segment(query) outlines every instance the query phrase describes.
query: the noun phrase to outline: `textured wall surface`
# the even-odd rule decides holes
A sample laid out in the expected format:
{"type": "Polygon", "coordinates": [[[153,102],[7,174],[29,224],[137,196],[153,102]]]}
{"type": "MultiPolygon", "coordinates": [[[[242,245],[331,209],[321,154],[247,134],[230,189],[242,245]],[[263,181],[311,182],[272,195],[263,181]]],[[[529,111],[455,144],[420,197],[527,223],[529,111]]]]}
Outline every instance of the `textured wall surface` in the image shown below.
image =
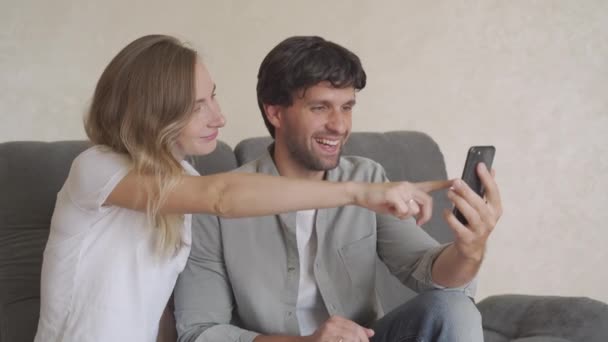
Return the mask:
{"type": "Polygon", "coordinates": [[[506,211],[493,236],[481,277],[479,298],[498,293],[585,295],[608,302],[607,244],[608,240],[608,55],[608,2],[603,0],[547,0],[509,1],[487,0],[441,1],[307,1],[303,2],[263,1],[136,1],[2,0],[0,15],[0,140],[51,140],[84,138],[81,119],[101,71],[118,50],[135,38],[148,33],[169,33],[189,41],[202,52],[218,85],[218,94],[229,122],[220,138],[233,145],[242,138],[266,134],[255,100],[256,69],[267,51],[282,39],[293,34],[318,34],[347,46],[359,54],[369,75],[368,87],[359,94],[354,126],[356,130],[414,129],[430,133],[442,147],[451,177],[459,176],[469,144],[493,144],[498,148],[495,164],[506,211]]]}

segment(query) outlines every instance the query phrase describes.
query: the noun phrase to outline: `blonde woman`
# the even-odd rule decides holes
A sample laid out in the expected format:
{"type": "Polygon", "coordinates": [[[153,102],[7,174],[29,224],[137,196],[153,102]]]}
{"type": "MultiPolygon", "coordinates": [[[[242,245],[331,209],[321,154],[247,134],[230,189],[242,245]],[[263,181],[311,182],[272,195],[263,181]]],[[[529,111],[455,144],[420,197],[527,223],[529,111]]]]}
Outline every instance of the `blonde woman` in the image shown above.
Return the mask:
{"type": "Polygon", "coordinates": [[[444,181],[428,184],[391,183],[379,184],[314,182],[253,174],[229,173],[201,176],[183,159],[188,155],[205,155],[215,150],[218,130],[226,124],[215,96],[215,85],[197,53],[174,38],[160,35],[141,37],[126,46],[109,64],[99,79],[85,125],[86,132],[94,146],[85,151],[75,159],[66,182],[58,194],[42,268],[41,309],[36,342],[69,341],[155,341],[160,317],[188,257],[191,239],[191,213],[209,213],[226,217],[258,216],[305,209],[333,207],[353,204],[405,218],[416,214],[423,220],[430,216],[430,200],[425,191],[448,185],[444,181]]]}

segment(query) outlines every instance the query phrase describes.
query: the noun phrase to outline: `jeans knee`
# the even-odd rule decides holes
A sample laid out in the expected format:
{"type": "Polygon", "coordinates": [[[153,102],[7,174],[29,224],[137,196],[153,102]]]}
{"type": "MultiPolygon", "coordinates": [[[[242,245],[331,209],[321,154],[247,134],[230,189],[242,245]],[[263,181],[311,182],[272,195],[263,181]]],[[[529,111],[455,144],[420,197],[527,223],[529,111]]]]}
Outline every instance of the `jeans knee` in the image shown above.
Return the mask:
{"type": "Polygon", "coordinates": [[[454,325],[462,328],[469,327],[473,329],[481,327],[481,315],[474,303],[473,300],[461,292],[457,291],[442,290],[430,291],[419,295],[420,304],[423,308],[424,314],[430,319],[442,322],[449,322],[450,325],[454,325]]]}
{"type": "Polygon", "coordinates": [[[480,313],[471,299],[461,292],[449,290],[437,290],[423,293],[388,314],[376,323],[374,328],[377,332],[372,341],[405,341],[410,340],[450,342],[483,342],[483,334],[480,313]]]}

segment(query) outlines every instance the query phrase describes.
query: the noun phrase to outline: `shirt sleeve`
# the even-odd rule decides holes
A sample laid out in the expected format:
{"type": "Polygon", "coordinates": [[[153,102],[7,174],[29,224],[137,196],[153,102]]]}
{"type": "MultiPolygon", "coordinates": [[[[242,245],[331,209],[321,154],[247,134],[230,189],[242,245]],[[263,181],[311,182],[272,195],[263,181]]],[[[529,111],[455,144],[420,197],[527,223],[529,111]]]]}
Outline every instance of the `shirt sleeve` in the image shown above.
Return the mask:
{"type": "Polygon", "coordinates": [[[131,163],[129,157],[112,151],[108,148],[101,146],[94,146],[80,154],[73,162],[67,179],[64,188],[71,201],[78,207],[83,210],[99,210],[115,187],[125,176],[131,170],[131,163]]]}
{"type": "MultiPolygon", "coordinates": [[[[402,283],[418,293],[435,289],[448,289],[433,282],[432,277],[432,265],[441,252],[451,244],[445,244],[441,245],[421,227],[417,225],[414,218],[401,220],[389,215],[377,214],[377,249],[379,257],[386,265],[391,273],[399,279],[402,283]]],[[[450,290],[459,290],[471,297],[475,295],[476,279],[458,288],[450,288],[450,290]]],[[[382,167],[378,165],[373,177],[375,182],[387,182],[388,180],[382,167]]]]}
{"type": "Polygon", "coordinates": [[[240,328],[231,324],[234,307],[234,301],[231,287],[224,263],[220,224],[217,217],[210,215],[199,214],[193,216],[191,253],[184,271],[180,274],[174,291],[175,316],[179,342],[222,342],[227,341],[250,342],[256,337],[258,333],[240,328]]]}
{"type": "Polygon", "coordinates": [[[413,273],[413,278],[417,280],[419,284],[429,284],[431,285],[420,288],[419,292],[431,289],[443,289],[448,290],[461,291],[469,297],[474,298],[477,287],[477,277],[473,278],[470,282],[458,287],[453,287],[449,288],[435,283],[432,279],[432,265],[442,251],[453,243],[448,243],[430,249],[425,253],[421,259],[420,264],[413,273]]]}

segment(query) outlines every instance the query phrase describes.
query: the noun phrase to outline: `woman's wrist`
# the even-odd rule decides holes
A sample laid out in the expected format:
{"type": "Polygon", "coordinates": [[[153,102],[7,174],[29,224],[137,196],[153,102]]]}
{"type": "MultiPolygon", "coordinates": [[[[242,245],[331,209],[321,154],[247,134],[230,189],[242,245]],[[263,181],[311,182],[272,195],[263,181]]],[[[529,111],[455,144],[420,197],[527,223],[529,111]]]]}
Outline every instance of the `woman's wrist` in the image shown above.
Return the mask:
{"type": "Polygon", "coordinates": [[[360,206],[363,204],[363,200],[365,196],[365,183],[362,183],[350,181],[348,182],[343,182],[346,188],[346,192],[349,200],[348,203],[350,205],[356,205],[360,206]]]}

